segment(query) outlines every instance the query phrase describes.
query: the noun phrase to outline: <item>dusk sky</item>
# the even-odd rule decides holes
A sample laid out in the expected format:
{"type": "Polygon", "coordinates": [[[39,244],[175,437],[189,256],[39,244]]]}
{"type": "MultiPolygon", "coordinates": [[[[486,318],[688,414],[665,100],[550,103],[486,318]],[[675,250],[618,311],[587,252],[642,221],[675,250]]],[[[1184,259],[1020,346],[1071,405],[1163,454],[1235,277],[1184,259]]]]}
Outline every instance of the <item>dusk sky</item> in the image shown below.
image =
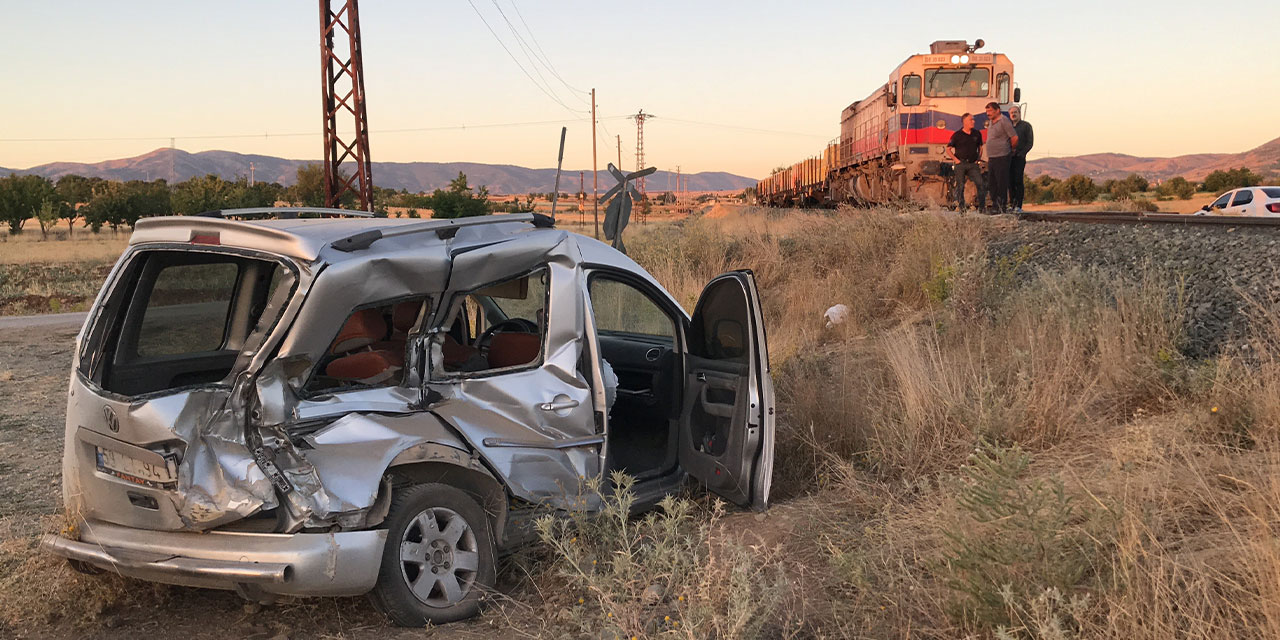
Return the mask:
{"type": "MultiPolygon", "coordinates": [[[[375,161],[466,161],[553,168],[561,122],[569,127],[565,167],[574,171],[592,166],[588,90],[598,89],[601,166],[617,157],[613,136],[621,134],[624,169],[634,165],[635,124],[624,116],[642,109],[657,116],[646,124],[647,164],[692,172],[720,170],[755,177],[818,152],[837,133],[840,110],[883,84],[893,67],[938,39],[986,39],[986,50],[1008,54],[1037,136],[1032,158],[1108,151],[1148,156],[1245,151],[1280,135],[1280,2],[879,2],[666,2],[627,3],[499,0],[364,1],[360,4],[372,156],[375,161]]],[[[218,149],[305,159],[321,158],[318,3],[298,1],[134,2],[1,0],[4,99],[0,104],[0,166],[19,169],[54,161],[93,162],[136,155],[174,143],[186,151],[218,149]]]]}

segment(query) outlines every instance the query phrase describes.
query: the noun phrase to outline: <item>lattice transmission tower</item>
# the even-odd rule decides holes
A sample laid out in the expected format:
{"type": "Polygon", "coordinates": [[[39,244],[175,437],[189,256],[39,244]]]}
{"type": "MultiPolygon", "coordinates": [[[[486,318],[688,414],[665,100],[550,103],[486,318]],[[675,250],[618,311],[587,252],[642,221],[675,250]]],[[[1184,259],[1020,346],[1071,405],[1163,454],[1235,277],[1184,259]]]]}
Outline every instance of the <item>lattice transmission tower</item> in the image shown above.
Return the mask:
{"type": "MultiPolygon", "coordinates": [[[[645,114],[641,108],[638,113],[633,115],[637,128],[637,138],[635,154],[636,160],[635,171],[640,171],[645,168],[644,145],[644,123],[646,119],[656,117],[651,114],[645,114]]],[[[646,194],[645,179],[642,177],[637,180],[637,187],[642,194],[646,194]]]]}
{"type": "Polygon", "coordinates": [[[371,164],[369,154],[369,132],[367,120],[357,0],[319,0],[321,34],[322,84],[324,123],[324,183],[326,207],[337,207],[346,193],[351,192],[357,196],[360,210],[373,211],[371,164]],[[353,126],[349,135],[339,134],[338,123],[340,113],[345,121],[348,115],[353,126]],[[352,175],[343,177],[340,165],[349,161],[354,164],[355,170],[352,175]]]}

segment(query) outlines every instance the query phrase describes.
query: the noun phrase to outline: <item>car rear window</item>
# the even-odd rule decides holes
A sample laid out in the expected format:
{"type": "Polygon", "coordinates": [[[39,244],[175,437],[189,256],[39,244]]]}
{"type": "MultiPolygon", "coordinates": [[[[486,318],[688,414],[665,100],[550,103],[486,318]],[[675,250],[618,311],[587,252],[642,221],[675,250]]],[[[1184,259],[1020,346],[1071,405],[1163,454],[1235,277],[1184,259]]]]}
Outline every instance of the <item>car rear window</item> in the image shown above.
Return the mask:
{"type": "Polygon", "coordinates": [[[226,339],[227,317],[240,269],[237,264],[230,262],[215,263],[167,266],[158,274],[147,303],[137,340],[137,354],[144,357],[173,355],[220,350],[226,339]]]}
{"type": "Polygon", "coordinates": [[[1280,198],[1280,187],[1264,187],[1262,189],[1263,193],[1272,198],[1280,198]]]}

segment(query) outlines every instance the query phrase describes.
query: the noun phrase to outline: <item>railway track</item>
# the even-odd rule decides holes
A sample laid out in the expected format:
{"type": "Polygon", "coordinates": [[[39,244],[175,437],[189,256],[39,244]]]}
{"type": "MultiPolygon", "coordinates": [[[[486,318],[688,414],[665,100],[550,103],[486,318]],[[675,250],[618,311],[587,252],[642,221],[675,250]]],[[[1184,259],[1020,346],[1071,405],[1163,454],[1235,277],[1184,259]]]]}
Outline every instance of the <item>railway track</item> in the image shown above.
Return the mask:
{"type": "Polygon", "coordinates": [[[1280,227],[1280,217],[1257,217],[1223,216],[1164,213],[1085,211],[1087,212],[1024,212],[1021,217],[1027,220],[1055,222],[1108,223],[1125,223],[1129,224],[1146,223],[1211,225],[1280,227]]]}

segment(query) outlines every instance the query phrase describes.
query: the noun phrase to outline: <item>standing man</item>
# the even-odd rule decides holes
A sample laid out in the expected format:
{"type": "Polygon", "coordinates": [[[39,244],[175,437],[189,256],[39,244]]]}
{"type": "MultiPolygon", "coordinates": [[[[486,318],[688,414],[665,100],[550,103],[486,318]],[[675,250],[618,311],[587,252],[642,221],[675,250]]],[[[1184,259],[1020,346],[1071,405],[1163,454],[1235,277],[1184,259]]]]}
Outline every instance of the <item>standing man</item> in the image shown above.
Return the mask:
{"type": "Polygon", "coordinates": [[[1003,118],[998,103],[990,101],[985,108],[988,121],[986,148],[988,157],[988,166],[991,182],[989,186],[992,198],[993,213],[1005,213],[1008,201],[1011,163],[1014,151],[1018,146],[1018,136],[1008,119],[1003,118]]]}
{"type": "Polygon", "coordinates": [[[962,128],[953,134],[945,151],[948,158],[955,163],[955,185],[954,198],[958,211],[962,216],[966,209],[965,196],[966,178],[972,180],[977,188],[976,204],[979,210],[985,210],[986,186],[978,162],[981,156],[983,141],[981,133],[975,129],[973,115],[965,112],[962,116],[962,128]]]}
{"type": "Polygon", "coordinates": [[[1016,135],[1017,145],[1012,157],[1010,176],[1010,207],[1018,213],[1022,213],[1025,185],[1025,168],[1028,154],[1033,146],[1034,136],[1032,126],[1026,121],[1021,119],[1020,106],[1014,105],[1009,108],[1009,118],[1013,125],[1016,135]]]}

